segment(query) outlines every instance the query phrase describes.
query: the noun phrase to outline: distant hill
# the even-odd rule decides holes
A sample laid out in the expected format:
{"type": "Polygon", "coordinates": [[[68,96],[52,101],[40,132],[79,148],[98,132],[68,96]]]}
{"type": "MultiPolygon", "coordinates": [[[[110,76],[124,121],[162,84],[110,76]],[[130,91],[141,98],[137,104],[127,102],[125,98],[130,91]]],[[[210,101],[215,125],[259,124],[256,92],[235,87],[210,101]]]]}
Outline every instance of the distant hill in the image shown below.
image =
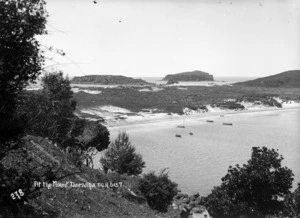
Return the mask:
{"type": "Polygon", "coordinates": [[[256,79],[243,82],[235,83],[234,85],[252,86],[263,87],[300,87],[300,70],[290,70],[292,71],[288,71],[274,75],[266,77],[256,79]]]}
{"type": "Polygon", "coordinates": [[[82,84],[94,84],[113,85],[147,85],[151,84],[141,79],[136,79],[129,77],[118,75],[85,75],[87,76],[75,77],[71,80],[71,83],[82,84]]]}
{"type": "Polygon", "coordinates": [[[213,76],[207,73],[201,71],[195,70],[197,71],[186,72],[174,74],[169,74],[165,76],[162,80],[167,80],[167,81],[171,80],[176,81],[214,81],[214,80],[213,76]]]}

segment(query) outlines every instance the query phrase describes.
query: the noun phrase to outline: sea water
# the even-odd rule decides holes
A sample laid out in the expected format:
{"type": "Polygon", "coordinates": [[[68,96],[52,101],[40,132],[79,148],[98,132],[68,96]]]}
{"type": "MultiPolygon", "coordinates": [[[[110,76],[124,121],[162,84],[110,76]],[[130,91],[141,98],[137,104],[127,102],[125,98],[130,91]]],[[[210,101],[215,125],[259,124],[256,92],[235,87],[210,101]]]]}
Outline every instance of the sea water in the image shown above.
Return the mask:
{"type": "MultiPolygon", "coordinates": [[[[169,175],[172,180],[179,184],[179,188],[184,192],[191,193],[198,192],[202,195],[208,195],[212,188],[221,184],[221,179],[227,172],[229,165],[244,164],[251,158],[251,150],[254,146],[278,149],[279,154],[283,155],[283,165],[291,169],[295,175],[294,188],[300,181],[300,172],[299,168],[300,164],[300,109],[287,109],[281,110],[235,114],[226,114],[224,116],[213,116],[211,119],[215,122],[211,123],[200,117],[192,120],[180,120],[176,123],[168,122],[155,125],[130,126],[109,129],[111,134],[111,140],[115,138],[119,131],[126,131],[129,135],[132,143],[142,155],[146,163],[146,167],[143,172],[155,171],[158,172],[162,169],[168,168],[169,175]],[[223,125],[223,122],[232,123],[232,125],[223,125]],[[184,128],[178,128],[178,124],[186,126],[184,128]],[[175,136],[175,134],[181,134],[180,138],[175,136]]],[[[100,166],[98,159],[94,166],[100,166]]]]}
{"type": "MultiPolygon", "coordinates": [[[[244,81],[256,79],[255,77],[215,77],[214,80],[217,81],[224,81],[232,83],[237,82],[242,82],[244,81]]],[[[162,81],[163,77],[135,77],[135,78],[144,80],[145,81],[150,83],[161,84],[165,84],[168,82],[166,81],[162,81]]],[[[190,82],[186,82],[187,84],[190,82]]]]}

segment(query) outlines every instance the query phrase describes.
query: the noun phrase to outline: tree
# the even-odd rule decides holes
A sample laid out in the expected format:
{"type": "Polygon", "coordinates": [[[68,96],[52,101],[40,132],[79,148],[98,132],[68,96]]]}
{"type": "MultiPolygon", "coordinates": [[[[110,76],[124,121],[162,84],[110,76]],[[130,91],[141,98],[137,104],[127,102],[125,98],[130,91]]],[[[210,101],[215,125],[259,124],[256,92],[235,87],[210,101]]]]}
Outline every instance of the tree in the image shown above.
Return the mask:
{"type": "Polygon", "coordinates": [[[62,142],[66,139],[67,135],[70,130],[74,117],[75,119],[74,111],[76,107],[76,102],[72,99],[73,93],[68,78],[64,78],[62,72],[53,72],[45,74],[42,80],[42,86],[43,88],[41,92],[27,94],[23,99],[23,104],[20,104],[19,110],[21,114],[22,113],[26,114],[28,122],[28,128],[26,129],[26,133],[47,138],[54,143],[60,146],[62,142]]]}
{"type": "Polygon", "coordinates": [[[139,180],[139,188],[143,195],[146,197],[148,204],[152,209],[157,210],[161,212],[166,212],[168,207],[171,203],[174,197],[177,193],[178,192],[177,188],[177,184],[171,181],[169,178],[167,172],[166,174],[164,169],[159,175],[155,175],[154,171],[147,174],[144,174],[142,178],[139,180]]]}
{"type": "Polygon", "coordinates": [[[73,154],[76,162],[80,165],[84,158],[88,164],[86,165],[92,164],[92,154],[107,148],[110,142],[109,139],[109,131],[100,122],[81,119],[74,115],[74,111],[76,107],[76,103],[73,99],[73,93],[68,78],[64,78],[62,72],[46,73],[42,79],[42,90],[40,91],[28,93],[23,96],[23,104],[20,105],[19,110],[26,114],[28,122],[26,132],[28,134],[44,137],[55,143],[63,150],[73,154]]]}
{"type": "Polygon", "coordinates": [[[46,34],[45,28],[47,13],[45,9],[45,2],[42,0],[0,0],[0,103],[0,142],[2,148],[7,147],[10,145],[9,141],[14,140],[21,134],[24,126],[22,124],[24,120],[22,117],[15,113],[15,107],[17,103],[17,97],[19,93],[27,85],[29,81],[34,81],[41,72],[44,59],[43,53],[39,49],[39,43],[36,38],[37,35],[46,34]]]}
{"type": "Polygon", "coordinates": [[[76,108],[76,102],[72,99],[73,95],[71,88],[69,79],[63,77],[63,73],[61,71],[57,73],[50,73],[45,75],[42,79],[42,84],[43,88],[42,90],[42,94],[49,105],[50,110],[46,116],[47,123],[44,129],[48,129],[48,133],[47,136],[52,142],[60,144],[65,138],[67,134],[70,129],[72,122],[73,117],[74,119],[74,113],[73,113],[76,108]]]}
{"type": "Polygon", "coordinates": [[[284,200],[285,206],[283,213],[283,216],[286,217],[300,217],[300,183],[298,183],[298,186],[293,193],[290,193],[286,195],[284,200]]]}
{"type": "Polygon", "coordinates": [[[101,157],[100,161],[106,173],[109,169],[115,171],[120,174],[137,175],[142,173],[142,169],[145,167],[145,163],[143,160],[141,155],[137,153],[135,147],[133,147],[129,139],[129,137],[125,132],[121,132],[123,133],[120,133],[115,141],[111,143],[109,147],[102,158],[101,157]]]}
{"type": "Polygon", "coordinates": [[[296,190],[294,191],[293,195],[294,205],[296,206],[294,206],[296,214],[299,216],[300,214],[300,183],[298,183],[298,186],[296,190]]]}
{"type": "Polygon", "coordinates": [[[39,49],[39,43],[35,36],[46,33],[45,28],[47,13],[45,9],[45,2],[42,0],[0,0],[0,148],[0,205],[4,208],[1,208],[0,212],[11,211],[16,208],[16,202],[13,203],[10,195],[12,190],[16,191],[20,187],[31,187],[30,180],[30,172],[25,175],[17,171],[7,170],[2,161],[11,152],[19,147],[24,148],[21,152],[26,157],[26,146],[20,138],[24,132],[26,121],[26,117],[22,114],[17,113],[16,108],[19,103],[19,94],[29,82],[34,80],[41,72],[44,59],[43,53],[39,49]]]}
{"type": "Polygon", "coordinates": [[[236,167],[229,167],[228,172],[222,179],[222,183],[220,187],[215,187],[210,195],[206,199],[207,206],[210,207],[213,217],[237,217],[241,215],[248,215],[257,217],[276,214],[282,211],[284,207],[284,203],[281,199],[285,197],[285,195],[289,193],[292,186],[293,178],[293,174],[291,170],[286,167],[282,167],[281,162],[284,158],[273,149],[254,147],[253,146],[251,158],[248,162],[242,166],[236,165],[236,167]]]}
{"type": "Polygon", "coordinates": [[[92,121],[84,119],[78,118],[74,118],[71,128],[67,135],[65,140],[61,143],[61,147],[66,150],[80,154],[79,157],[85,156],[86,164],[88,167],[91,163],[93,167],[92,156],[101,151],[107,148],[110,142],[109,137],[109,132],[106,127],[102,125],[99,121],[92,121]]]}
{"type": "MultiPolygon", "coordinates": [[[[101,151],[107,148],[110,142],[109,139],[109,133],[106,127],[102,125],[99,121],[94,121],[78,118],[74,118],[72,126],[70,131],[68,134],[68,138],[70,138],[74,137],[75,143],[76,143],[80,144],[80,148],[84,150],[89,150],[90,148],[94,148],[98,151],[101,151]]],[[[66,143],[66,146],[71,145],[72,143],[70,144],[66,143]]]]}

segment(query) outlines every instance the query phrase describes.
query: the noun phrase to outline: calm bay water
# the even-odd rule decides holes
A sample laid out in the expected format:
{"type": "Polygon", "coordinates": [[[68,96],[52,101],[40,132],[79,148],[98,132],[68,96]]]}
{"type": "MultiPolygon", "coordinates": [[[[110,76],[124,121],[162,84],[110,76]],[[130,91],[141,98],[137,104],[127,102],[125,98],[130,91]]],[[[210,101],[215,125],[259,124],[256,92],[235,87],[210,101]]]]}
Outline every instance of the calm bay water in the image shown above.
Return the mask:
{"type": "MultiPolygon", "coordinates": [[[[225,117],[214,116],[214,123],[208,123],[205,119],[200,117],[193,120],[179,120],[177,124],[175,122],[158,124],[153,126],[145,125],[114,128],[109,129],[113,140],[119,130],[125,130],[129,135],[133,144],[142,155],[146,163],[146,168],[144,172],[153,171],[158,171],[167,167],[171,179],[179,184],[179,188],[184,192],[198,192],[203,195],[208,194],[214,186],[220,185],[221,179],[226,173],[229,165],[242,164],[247,162],[251,154],[251,148],[255,146],[272,148],[277,149],[279,153],[283,155],[284,159],[283,164],[290,168],[295,175],[294,188],[300,181],[300,121],[300,109],[281,110],[236,114],[226,114],[225,117]],[[222,125],[223,122],[230,122],[234,124],[230,126],[222,125]],[[177,128],[178,124],[184,123],[186,128],[177,128]],[[176,133],[181,134],[181,138],[174,137],[176,133]],[[191,131],[194,135],[188,135],[191,131]]],[[[100,164],[95,163],[96,166],[100,164]]]]}
{"type": "MultiPolygon", "coordinates": [[[[215,81],[219,81],[236,82],[242,82],[244,81],[256,79],[256,77],[215,77],[214,79],[215,81]]],[[[142,79],[150,83],[162,84],[166,84],[168,82],[166,81],[162,81],[163,77],[135,77],[141,79],[142,79]]]]}

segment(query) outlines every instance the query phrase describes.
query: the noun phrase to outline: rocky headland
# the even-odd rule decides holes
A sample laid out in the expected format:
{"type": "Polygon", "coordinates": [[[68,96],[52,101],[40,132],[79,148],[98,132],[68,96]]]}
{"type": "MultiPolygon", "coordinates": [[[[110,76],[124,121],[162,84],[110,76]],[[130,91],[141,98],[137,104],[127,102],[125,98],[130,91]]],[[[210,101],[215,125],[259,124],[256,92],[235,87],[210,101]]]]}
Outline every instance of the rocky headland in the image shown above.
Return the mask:
{"type": "Polygon", "coordinates": [[[162,80],[167,81],[214,81],[213,75],[200,71],[196,70],[194,71],[189,72],[185,72],[174,74],[169,74],[165,76],[162,80]]]}
{"type": "Polygon", "coordinates": [[[71,83],[76,84],[91,84],[110,85],[151,85],[151,83],[149,83],[141,79],[136,79],[129,77],[118,75],[85,75],[87,76],[74,77],[71,81],[71,83]]]}

